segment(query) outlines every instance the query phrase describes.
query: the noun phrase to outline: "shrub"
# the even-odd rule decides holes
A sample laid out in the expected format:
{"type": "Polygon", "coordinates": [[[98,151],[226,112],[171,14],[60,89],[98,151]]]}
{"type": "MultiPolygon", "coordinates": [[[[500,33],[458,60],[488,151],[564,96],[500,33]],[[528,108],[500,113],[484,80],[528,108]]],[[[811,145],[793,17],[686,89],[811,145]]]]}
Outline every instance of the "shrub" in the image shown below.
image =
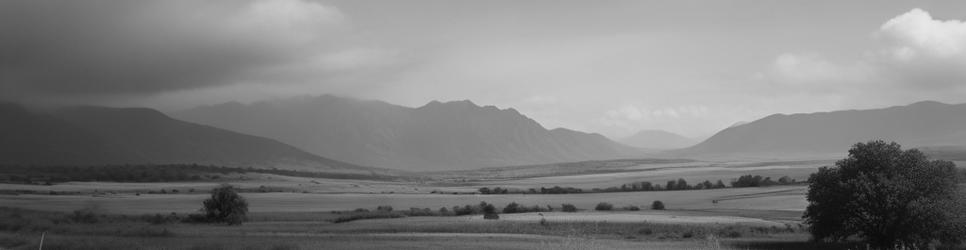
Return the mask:
{"type": "Polygon", "coordinates": [[[219,187],[211,190],[211,197],[203,202],[203,206],[202,210],[210,222],[226,223],[229,225],[238,225],[247,219],[248,208],[248,204],[246,200],[236,192],[233,186],[227,184],[223,184],[219,187]]]}
{"type": "Polygon", "coordinates": [[[492,204],[486,204],[484,201],[481,205],[484,215],[484,219],[499,219],[499,215],[497,214],[496,209],[492,204]]]}
{"type": "Polygon", "coordinates": [[[405,213],[409,216],[434,216],[439,215],[436,213],[428,208],[416,208],[414,207],[409,209],[411,210],[405,213]]]}
{"type": "Polygon", "coordinates": [[[562,211],[565,212],[577,212],[577,208],[574,205],[570,204],[562,204],[562,211]]]}
{"type": "Polygon", "coordinates": [[[401,218],[406,216],[400,213],[384,212],[377,212],[370,212],[352,213],[343,215],[331,220],[331,222],[336,223],[341,223],[348,222],[356,220],[369,219],[376,219],[397,218],[401,218]]]}
{"type": "Polygon", "coordinates": [[[520,208],[520,205],[514,202],[511,202],[503,209],[503,213],[518,213],[522,212],[520,208]]]}
{"type": "Polygon", "coordinates": [[[613,205],[609,203],[603,202],[596,204],[595,210],[600,211],[608,211],[613,209],[613,205]]]}
{"type": "Polygon", "coordinates": [[[208,217],[206,215],[202,214],[189,214],[181,220],[181,222],[188,223],[206,223],[210,222],[208,217]]]}
{"type": "Polygon", "coordinates": [[[659,200],[657,200],[652,203],[651,208],[654,210],[664,210],[665,208],[665,206],[663,202],[659,200]]]}
{"type": "Polygon", "coordinates": [[[685,231],[682,235],[682,238],[692,238],[694,236],[694,232],[690,231],[686,232],[685,231]]]}
{"type": "Polygon", "coordinates": [[[742,237],[742,233],[739,231],[732,229],[724,232],[722,235],[729,238],[738,238],[742,237]]]}
{"type": "Polygon", "coordinates": [[[623,210],[634,211],[638,211],[641,209],[637,206],[631,205],[623,208],[625,209],[623,210]]]}
{"type": "Polygon", "coordinates": [[[453,209],[453,213],[457,216],[467,215],[474,214],[478,214],[478,208],[474,207],[470,205],[466,205],[462,207],[458,206],[454,206],[453,209]]]}
{"type": "Polygon", "coordinates": [[[388,205],[381,205],[383,206],[378,206],[376,210],[380,212],[391,212],[393,211],[393,207],[388,205]]]}

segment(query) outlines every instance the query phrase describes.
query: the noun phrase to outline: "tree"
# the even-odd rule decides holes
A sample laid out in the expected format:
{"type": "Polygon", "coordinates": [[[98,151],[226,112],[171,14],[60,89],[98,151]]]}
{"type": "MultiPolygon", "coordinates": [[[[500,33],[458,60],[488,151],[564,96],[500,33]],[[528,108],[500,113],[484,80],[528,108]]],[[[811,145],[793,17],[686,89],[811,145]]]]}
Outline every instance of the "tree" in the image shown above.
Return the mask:
{"type": "Polygon", "coordinates": [[[665,188],[666,186],[666,190],[675,190],[677,187],[677,182],[674,180],[670,180],[666,183],[665,188]]]}
{"type": "Polygon", "coordinates": [[[682,178],[679,178],[677,182],[677,185],[675,189],[680,190],[685,190],[690,189],[690,187],[686,181],[682,178]]]}
{"type": "Polygon", "coordinates": [[[790,178],[791,177],[786,176],[782,176],[778,181],[778,183],[783,185],[792,184],[796,181],[795,180],[790,178]]]}
{"type": "Polygon", "coordinates": [[[203,206],[202,210],[209,221],[215,222],[226,223],[230,225],[239,225],[247,219],[248,205],[247,201],[235,191],[233,186],[227,184],[223,184],[211,191],[211,197],[203,202],[203,206]]]}
{"type": "Polygon", "coordinates": [[[701,184],[697,186],[701,188],[699,189],[711,189],[715,186],[708,180],[703,181],[705,182],[699,183],[701,184]]]}
{"type": "Polygon", "coordinates": [[[954,164],[948,161],[930,160],[922,153],[915,149],[903,151],[896,142],[871,141],[854,145],[849,151],[848,157],[835,163],[835,167],[823,167],[809,177],[808,206],[803,217],[808,225],[814,240],[841,241],[851,237],[857,237],[877,249],[901,247],[914,248],[926,248],[932,241],[956,242],[962,239],[964,231],[961,197],[957,192],[954,164]]]}
{"type": "Polygon", "coordinates": [[[657,200],[652,203],[651,208],[654,210],[664,210],[665,208],[665,206],[663,202],[659,200],[657,200]]]}

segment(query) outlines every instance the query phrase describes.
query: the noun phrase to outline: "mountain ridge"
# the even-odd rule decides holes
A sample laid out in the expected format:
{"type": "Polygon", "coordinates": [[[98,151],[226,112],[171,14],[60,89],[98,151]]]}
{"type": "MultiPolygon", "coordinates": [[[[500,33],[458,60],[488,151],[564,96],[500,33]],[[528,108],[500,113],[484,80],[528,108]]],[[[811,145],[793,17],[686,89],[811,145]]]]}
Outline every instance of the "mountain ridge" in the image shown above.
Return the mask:
{"type": "Polygon", "coordinates": [[[966,145],[966,104],[949,104],[933,101],[923,101],[905,105],[875,109],[855,110],[857,109],[823,112],[787,114],[773,114],[752,122],[724,129],[706,140],[692,147],[671,152],[677,155],[731,155],[735,154],[756,155],[841,155],[854,143],[878,139],[898,142],[907,147],[917,147],[966,145]]]}
{"type": "Polygon", "coordinates": [[[51,165],[165,164],[208,164],[243,167],[279,168],[318,171],[364,173],[383,170],[355,165],[320,157],[271,139],[242,134],[213,127],[176,120],[159,111],[147,108],[113,108],[90,106],[63,107],[41,112],[28,110],[19,104],[9,103],[0,103],[0,117],[10,121],[1,125],[4,140],[0,145],[0,151],[6,152],[0,160],[0,164],[51,165]]]}
{"type": "Polygon", "coordinates": [[[210,105],[173,113],[173,116],[190,121],[275,139],[297,146],[315,154],[358,164],[410,170],[447,170],[615,158],[637,155],[638,151],[609,140],[603,136],[566,129],[550,130],[513,108],[501,109],[494,106],[480,106],[469,100],[444,102],[432,101],[422,106],[411,108],[379,101],[361,100],[330,95],[254,102],[239,108],[222,105],[210,105]],[[273,126],[266,126],[265,120],[277,121],[273,126]]]}

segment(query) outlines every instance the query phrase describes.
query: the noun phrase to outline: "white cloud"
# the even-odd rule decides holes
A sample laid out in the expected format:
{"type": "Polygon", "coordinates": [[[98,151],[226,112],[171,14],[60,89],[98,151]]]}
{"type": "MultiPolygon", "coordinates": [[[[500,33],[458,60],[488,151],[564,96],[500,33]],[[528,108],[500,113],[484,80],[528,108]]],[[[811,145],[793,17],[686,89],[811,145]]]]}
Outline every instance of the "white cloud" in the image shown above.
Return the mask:
{"type": "Polygon", "coordinates": [[[928,12],[917,8],[896,17],[883,24],[877,34],[891,45],[888,51],[892,57],[898,60],[908,60],[918,57],[935,57],[939,58],[960,57],[966,55],[966,23],[959,20],[942,20],[934,19],[928,12]]]}
{"type": "Polygon", "coordinates": [[[863,55],[860,60],[849,62],[838,62],[829,60],[818,54],[786,53],[778,56],[774,61],[773,70],[766,73],[753,76],[752,80],[763,80],[781,88],[790,88],[809,92],[831,94],[861,99],[874,99],[883,100],[887,97],[903,96],[901,100],[891,100],[890,105],[927,99],[950,99],[951,94],[962,94],[966,82],[966,23],[958,20],[935,20],[926,10],[914,9],[887,21],[876,31],[866,51],[857,51],[855,55],[863,55]]]}

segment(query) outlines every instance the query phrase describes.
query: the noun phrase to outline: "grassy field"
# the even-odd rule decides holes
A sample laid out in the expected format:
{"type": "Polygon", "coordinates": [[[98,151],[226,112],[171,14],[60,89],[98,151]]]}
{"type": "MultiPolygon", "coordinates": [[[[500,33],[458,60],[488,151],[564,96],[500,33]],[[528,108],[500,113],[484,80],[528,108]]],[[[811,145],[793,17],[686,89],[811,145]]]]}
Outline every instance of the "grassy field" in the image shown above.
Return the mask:
{"type": "Polygon", "coordinates": [[[806,205],[804,185],[674,191],[557,194],[508,194],[502,195],[450,194],[454,192],[471,192],[480,187],[506,187],[529,188],[564,186],[587,188],[606,188],[632,182],[649,181],[659,184],[682,177],[692,184],[705,180],[729,182],[740,175],[755,174],[777,178],[785,175],[801,180],[826,161],[776,162],[626,161],[581,163],[576,166],[541,165],[521,169],[503,168],[455,173],[442,173],[430,178],[413,181],[350,180],[297,177],[258,173],[233,173],[220,179],[241,188],[250,205],[250,222],[236,227],[165,222],[159,224],[137,219],[147,215],[176,213],[179,217],[198,211],[209,190],[220,183],[209,181],[140,183],[82,182],[54,183],[50,185],[20,184],[0,184],[0,206],[24,209],[12,214],[10,209],[2,209],[0,226],[13,220],[21,225],[0,227],[0,248],[35,249],[41,232],[49,232],[45,249],[383,249],[390,247],[397,249],[807,249],[848,247],[807,243],[808,236],[800,225],[801,214],[806,205]],[[493,203],[499,210],[513,201],[522,205],[560,208],[563,203],[575,205],[580,211],[573,213],[554,212],[502,214],[500,220],[483,220],[481,215],[417,217],[360,220],[342,223],[331,223],[341,215],[332,212],[389,205],[398,210],[451,208],[481,202],[493,203]],[[80,209],[94,211],[104,218],[93,225],[65,220],[69,214],[80,209]],[[592,211],[599,202],[611,203],[618,209],[627,206],[642,207],[641,211],[592,211]],[[654,200],[662,201],[668,210],[649,210],[654,200]],[[569,170],[555,173],[553,168],[569,170]]]}
{"type": "MultiPolygon", "coordinates": [[[[231,226],[169,222],[160,224],[141,221],[137,217],[101,214],[96,222],[78,222],[65,213],[43,212],[0,208],[0,248],[25,249],[36,249],[41,232],[47,232],[44,249],[387,249],[653,249],[813,249],[818,246],[829,247],[805,242],[807,236],[800,227],[790,225],[774,225],[725,221],[691,221],[683,224],[673,221],[586,221],[560,220],[538,221],[526,219],[536,214],[512,214],[525,219],[493,220],[482,220],[479,215],[452,217],[411,217],[395,219],[364,220],[338,224],[314,220],[318,214],[278,213],[266,217],[254,216],[255,220],[240,226],[231,226]]],[[[621,213],[583,212],[572,216],[601,215],[621,215],[621,213]]],[[[682,217],[700,218],[704,215],[680,215],[682,217]]]]}
{"type": "MultiPolygon", "coordinates": [[[[437,209],[441,207],[449,207],[468,204],[476,204],[483,201],[502,207],[511,202],[516,202],[529,205],[556,206],[565,203],[573,204],[582,209],[592,209],[598,202],[606,202],[614,204],[619,207],[629,205],[646,207],[656,200],[661,200],[671,209],[704,210],[763,210],[802,211],[807,204],[804,199],[805,186],[773,186],[757,188],[735,188],[704,190],[571,194],[546,195],[526,194],[491,195],[411,194],[327,194],[305,193],[248,193],[244,194],[251,204],[250,210],[254,212],[306,212],[351,210],[357,208],[374,208],[380,205],[387,205],[406,209],[413,207],[437,209]]],[[[59,211],[66,212],[89,206],[97,206],[110,212],[119,214],[168,213],[172,212],[183,213],[196,211],[207,194],[196,193],[194,194],[146,194],[136,195],[128,194],[106,195],[0,195],[0,205],[40,210],[59,211]]]]}

